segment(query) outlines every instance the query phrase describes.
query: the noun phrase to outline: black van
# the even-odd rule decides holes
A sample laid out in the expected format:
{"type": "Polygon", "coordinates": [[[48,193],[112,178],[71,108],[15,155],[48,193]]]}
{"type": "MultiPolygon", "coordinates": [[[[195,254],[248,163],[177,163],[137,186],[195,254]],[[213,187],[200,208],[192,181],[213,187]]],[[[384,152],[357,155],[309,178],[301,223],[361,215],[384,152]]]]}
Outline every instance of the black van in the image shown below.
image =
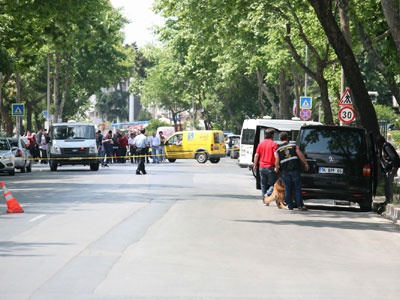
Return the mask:
{"type": "Polygon", "coordinates": [[[316,126],[303,126],[300,130],[297,140],[298,145],[305,156],[309,165],[309,171],[301,173],[303,200],[312,199],[321,199],[329,201],[342,201],[358,203],[362,211],[367,211],[371,210],[372,204],[372,196],[376,187],[378,174],[376,152],[372,137],[365,129],[345,126],[334,126],[318,125],[316,126]]]}

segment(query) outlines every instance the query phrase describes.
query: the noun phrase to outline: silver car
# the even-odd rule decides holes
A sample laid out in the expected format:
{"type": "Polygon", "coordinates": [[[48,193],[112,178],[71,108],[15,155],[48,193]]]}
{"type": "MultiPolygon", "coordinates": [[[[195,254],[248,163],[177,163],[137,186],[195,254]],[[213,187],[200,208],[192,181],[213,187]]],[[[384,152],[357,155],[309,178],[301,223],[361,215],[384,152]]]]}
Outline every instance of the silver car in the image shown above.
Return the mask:
{"type": "Polygon", "coordinates": [[[15,157],[12,151],[12,149],[9,142],[7,138],[0,137],[0,172],[6,172],[11,176],[15,175],[15,157]]]}
{"type": "Polygon", "coordinates": [[[22,174],[23,173],[27,172],[31,172],[32,168],[32,156],[25,142],[22,138],[18,139],[19,138],[13,138],[9,137],[7,138],[11,146],[13,154],[14,154],[15,158],[15,168],[20,170],[22,174]]]}

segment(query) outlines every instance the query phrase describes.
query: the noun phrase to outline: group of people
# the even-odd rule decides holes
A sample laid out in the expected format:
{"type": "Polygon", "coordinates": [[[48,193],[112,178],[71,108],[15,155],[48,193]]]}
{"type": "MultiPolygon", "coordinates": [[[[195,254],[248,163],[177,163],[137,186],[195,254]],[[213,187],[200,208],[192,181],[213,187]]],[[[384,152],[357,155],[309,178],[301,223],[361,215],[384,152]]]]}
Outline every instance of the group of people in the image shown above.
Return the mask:
{"type": "Polygon", "coordinates": [[[262,200],[265,205],[264,198],[272,193],[274,184],[278,177],[282,178],[285,188],[285,203],[290,211],[295,207],[291,196],[294,194],[295,201],[299,210],[307,210],[303,202],[301,194],[301,181],[300,177],[301,169],[300,161],[304,166],[306,172],[309,168],[307,161],[297,145],[289,143],[289,138],[287,132],[279,132],[279,138],[282,143],[280,146],[273,140],[275,131],[273,128],[268,128],[265,133],[265,139],[257,146],[253,168],[259,169],[262,200]]]}
{"type": "Polygon", "coordinates": [[[50,139],[48,133],[46,129],[40,129],[36,132],[27,131],[25,135],[21,136],[27,140],[26,144],[35,162],[39,162],[39,159],[41,164],[47,164],[47,146],[50,141],[50,139]]]}
{"type": "Polygon", "coordinates": [[[113,134],[112,130],[106,131],[104,135],[100,130],[97,131],[96,136],[96,143],[100,159],[100,163],[103,167],[107,167],[111,163],[125,163],[128,157],[131,163],[138,163],[138,168],[135,174],[146,174],[144,165],[146,161],[149,163],[149,157],[152,158],[153,163],[159,163],[164,161],[164,148],[165,138],[161,130],[158,134],[154,131],[150,137],[146,135],[145,129],[139,129],[129,133],[122,134],[119,130],[113,134]],[[151,148],[151,156],[149,154],[151,148]]]}

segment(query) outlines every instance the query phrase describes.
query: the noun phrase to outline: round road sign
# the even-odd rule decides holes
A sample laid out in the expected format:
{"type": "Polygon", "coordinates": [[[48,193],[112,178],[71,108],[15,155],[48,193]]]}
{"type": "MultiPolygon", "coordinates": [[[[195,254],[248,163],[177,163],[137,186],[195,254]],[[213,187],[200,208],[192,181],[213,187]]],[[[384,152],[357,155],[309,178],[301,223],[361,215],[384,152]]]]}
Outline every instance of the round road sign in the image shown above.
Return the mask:
{"type": "Polygon", "coordinates": [[[310,109],[301,109],[300,112],[300,116],[302,120],[308,120],[312,117],[311,116],[312,113],[310,109]]]}
{"type": "Polygon", "coordinates": [[[355,117],[355,112],[353,108],[351,107],[344,107],[340,109],[339,113],[339,117],[340,121],[344,122],[345,123],[350,123],[354,121],[355,117]]]}

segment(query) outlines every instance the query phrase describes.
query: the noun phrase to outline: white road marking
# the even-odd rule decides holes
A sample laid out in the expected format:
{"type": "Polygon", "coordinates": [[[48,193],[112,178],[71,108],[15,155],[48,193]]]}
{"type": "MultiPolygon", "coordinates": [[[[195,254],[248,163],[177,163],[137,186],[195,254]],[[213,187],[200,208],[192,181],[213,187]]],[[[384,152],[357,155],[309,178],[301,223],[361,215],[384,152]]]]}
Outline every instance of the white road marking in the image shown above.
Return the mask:
{"type": "Polygon", "coordinates": [[[34,222],[46,216],[46,214],[42,215],[39,215],[35,217],[28,221],[30,222],[34,222]]]}

